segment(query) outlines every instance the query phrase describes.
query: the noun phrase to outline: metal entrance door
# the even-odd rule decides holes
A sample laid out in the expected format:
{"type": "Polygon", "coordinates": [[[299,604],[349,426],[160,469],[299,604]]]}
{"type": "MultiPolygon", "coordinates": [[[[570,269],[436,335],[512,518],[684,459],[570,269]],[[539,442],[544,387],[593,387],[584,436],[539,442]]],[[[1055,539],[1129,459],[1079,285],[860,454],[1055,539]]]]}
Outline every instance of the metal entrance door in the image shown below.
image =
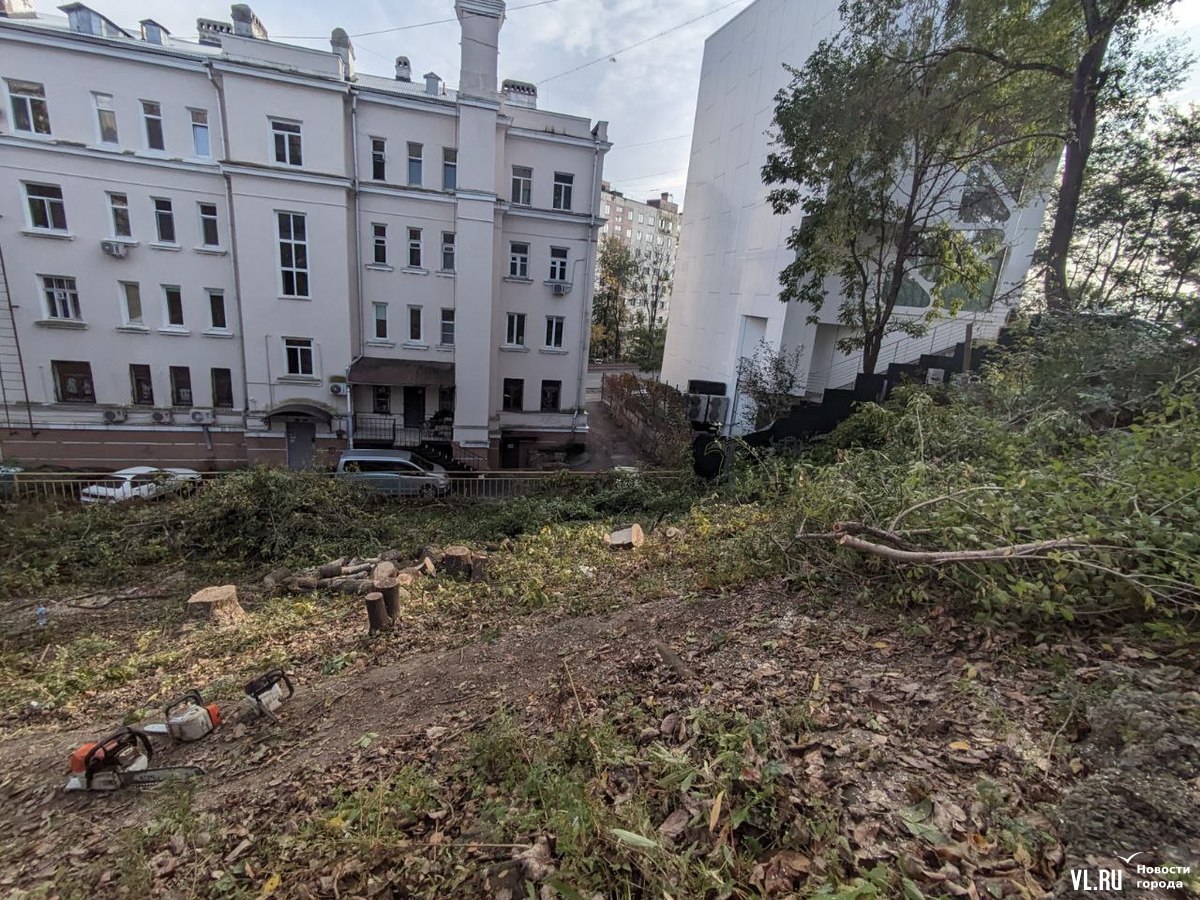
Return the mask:
{"type": "Polygon", "coordinates": [[[288,461],[289,468],[294,470],[312,468],[315,456],[315,441],[316,427],[314,422],[308,421],[288,421],[285,426],[286,430],[288,461]]]}

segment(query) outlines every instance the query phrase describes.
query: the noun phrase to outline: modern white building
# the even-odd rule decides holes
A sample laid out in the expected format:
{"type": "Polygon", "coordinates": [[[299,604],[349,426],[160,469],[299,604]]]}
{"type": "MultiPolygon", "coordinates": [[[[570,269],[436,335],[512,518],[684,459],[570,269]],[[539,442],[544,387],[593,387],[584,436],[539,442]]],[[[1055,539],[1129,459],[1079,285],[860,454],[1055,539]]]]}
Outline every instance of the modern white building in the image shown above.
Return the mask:
{"type": "Polygon", "coordinates": [[[601,192],[601,215],[606,220],[600,231],[601,238],[613,237],[629,248],[640,264],[640,277],[625,303],[631,312],[656,326],[663,326],[668,318],[680,228],[680,210],[669,193],[661,193],[660,197],[641,202],[628,197],[605,182],[601,192]]]}
{"type": "Polygon", "coordinates": [[[414,82],[409,58],[398,57],[393,78],[360,73],[346,32],[335,28],[328,52],[275,42],[247,5],[234,5],[231,22],[198,20],[199,41],[179,41],[150,19],[124,29],[77,2],[59,8],[66,16],[37,15],[27,0],[0,0],[0,251],[7,290],[0,294],[0,447],[6,460],[88,467],[148,461],[217,469],[263,461],[302,467],[348,443],[405,446],[433,443],[477,465],[524,467],[548,462],[586,440],[585,375],[607,123],[537,109],[536,87],[498,79],[497,39],[506,14],[504,0],[456,0],[463,41],[457,92],[432,71],[414,82]]]}
{"type": "MultiPolygon", "coordinates": [[[[774,352],[799,350],[799,379],[807,399],[819,401],[826,389],[854,386],[862,355],[841,353],[835,344],[849,330],[838,322],[840,287],[835,278],[826,283],[827,298],[812,325],[809,305],[780,303],[779,272],[795,258],[786,241],[802,214],[774,215],[760,173],[769,152],[776,93],[791,81],[783,65],[801,66],[822,40],[831,37],[839,27],[838,0],[757,0],[708,38],[705,45],[687,181],[682,229],[661,379],[686,391],[690,381],[714,382],[695,393],[710,393],[723,384],[725,395],[740,402],[727,404],[726,425],[740,433],[748,399],[738,396],[737,385],[741,360],[753,357],[763,341],[774,352]]],[[[981,303],[934,324],[923,338],[894,334],[885,336],[876,371],[953,348],[971,333],[975,339],[994,339],[1026,274],[1043,217],[1045,199],[1033,193],[1018,200],[1007,193],[988,190],[988,199],[1001,203],[997,227],[1003,231],[1004,252],[990,294],[997,302],[981,303]]],[[[926,287],[914,281],[900,299],[913,305],[897,309],[896,315],[921,316],[930,302],[926,287]]],[[[961,227],[979,228],[968,212],[976,185],[964,176],[961,227]]]]}

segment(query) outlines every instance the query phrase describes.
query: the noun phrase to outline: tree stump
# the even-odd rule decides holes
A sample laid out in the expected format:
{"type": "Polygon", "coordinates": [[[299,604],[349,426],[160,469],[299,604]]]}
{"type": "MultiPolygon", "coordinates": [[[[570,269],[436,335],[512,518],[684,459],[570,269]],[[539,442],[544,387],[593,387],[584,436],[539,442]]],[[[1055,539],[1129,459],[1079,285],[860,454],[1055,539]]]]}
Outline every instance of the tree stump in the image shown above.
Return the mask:
{"type": "Polygon", "coordinates": [[[193,594],[188,601],[189,608],[203,610],[208,619],[218,625],[234,625],[244,620],[246,615],[239,602],[236,585],[224,585],[207,587],[193,594]]]}
{"type": "Polygon", "coordinates": [[[473,555],[469,548],[461,545],[455,545],[445,549],[442,559],[442,566],[446,573],[454,577],[462,577],[469,578],[471,574],[473,555]]]}
{"type": "Polygon", "coordinates": [[[392,619],[388,614],[383,594],[379,592],[367,593],[364,599],[368,617],[369,629],[369,636],[373,636],[391,629],[392,619]]]}

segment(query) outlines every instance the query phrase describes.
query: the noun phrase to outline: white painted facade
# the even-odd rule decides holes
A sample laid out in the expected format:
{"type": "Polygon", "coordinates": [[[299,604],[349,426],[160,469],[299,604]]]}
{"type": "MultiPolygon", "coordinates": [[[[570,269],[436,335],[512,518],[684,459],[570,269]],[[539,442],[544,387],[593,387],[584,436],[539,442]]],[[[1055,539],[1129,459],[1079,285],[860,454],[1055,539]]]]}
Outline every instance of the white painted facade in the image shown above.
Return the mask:
{"type": "Polygon", "coordinates": [[[458,0],[455,6],[464,34],[459,92],[434,77],[409,82],[407,60],[398,60],[396,79],[356,73],[350,41],[336,29],[328,52],[273,42],[247,7],[235,7],[233,24],[200,21],[201,44],[119,29],[105,21],[0,14],[0,241],[9,300],[0,311],[0,381],[7,428],[0,444],[7,459],[76,465],[155,461],[224,468],[259,460],[302,465],[318,451],[335,451],[356,433],[378,439],[390,425],[399,444],[437,435],[483,464],[533,465],[587,438],[584,384],[606,123],[536,109],[532,85],[497,85],[496,39],[504,18],[503,0],[458,0]],[[513,196],[513,167],[531,170],[531,191],[513,196]],[[30,91],[48,112],[49,128],[28,118],[30,91]],[[129,227],[115,227],[112,196],[124,197],[129,227]],[[137,284],[141,315],[129,315],[128,284],[137,284]],[[527,263],[509,272],[515,244],[527,263]],[[159,232],[168,200],[172,222],[159,232]]]}
{"type": "MultiPolygon", "coordinates": [[[[852,386],[861,364],[860,354],[840,353],[834,344],[848,330],[837,322],[840,286],[831,278],[817,325],[806,321],[813,312],[807,304],[781,304],[778,274],[793,259],[786,238],[800,220],[799,210],[783,217],[773,214],[760,173],[769,151],[775,94],[790,81],[783,64],[801,66],[822,40],[832,36],[839,25],[837,0],[796,3],[786,0],[757,0],[706,40],[692,144],[671,314],[661,379],[685,390],[690,379],[725,383],[728,396],[734,397],[740,360],[752,356],[763,340],[774,352],[800,349],[799,372],[807,397],[817,399],[825,389],[852,386]]],[[[936,322],[921,339],[895,334],[885,337],[876,371],[885,371],[889,363],[915,362],[922,353],[943,352],[963,340],[971,324],[975,339],[993,338],[1005,320],[1017,286],[1024,280],[1042,221],[1045,200],[1035,195],[1020,206],[1009,198],[1004,200],[1009,216],[1003,226],[1006,247],[993,295],[1000,299],[987,310],[969,311],[936,322]]],[[[737,431],[743,419],[742,410],[731,403],[727,421],[737,431]]],[[[921,309],[897,309],[896,315],[920,316],[921,309]]]]}

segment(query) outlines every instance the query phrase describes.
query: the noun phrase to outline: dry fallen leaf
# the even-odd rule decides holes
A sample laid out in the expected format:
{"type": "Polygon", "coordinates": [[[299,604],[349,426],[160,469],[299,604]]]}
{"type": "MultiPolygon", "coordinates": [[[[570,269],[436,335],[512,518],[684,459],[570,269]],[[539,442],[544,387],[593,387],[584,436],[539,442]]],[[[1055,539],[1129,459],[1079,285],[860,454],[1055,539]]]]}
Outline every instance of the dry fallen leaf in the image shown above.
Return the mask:
{"type": "Polygon", "coordinates": [[[719,819],[724,793],[723,789],[716,796],[709,814],[709,832],[712,833],[716,827],[719,819]]]}

